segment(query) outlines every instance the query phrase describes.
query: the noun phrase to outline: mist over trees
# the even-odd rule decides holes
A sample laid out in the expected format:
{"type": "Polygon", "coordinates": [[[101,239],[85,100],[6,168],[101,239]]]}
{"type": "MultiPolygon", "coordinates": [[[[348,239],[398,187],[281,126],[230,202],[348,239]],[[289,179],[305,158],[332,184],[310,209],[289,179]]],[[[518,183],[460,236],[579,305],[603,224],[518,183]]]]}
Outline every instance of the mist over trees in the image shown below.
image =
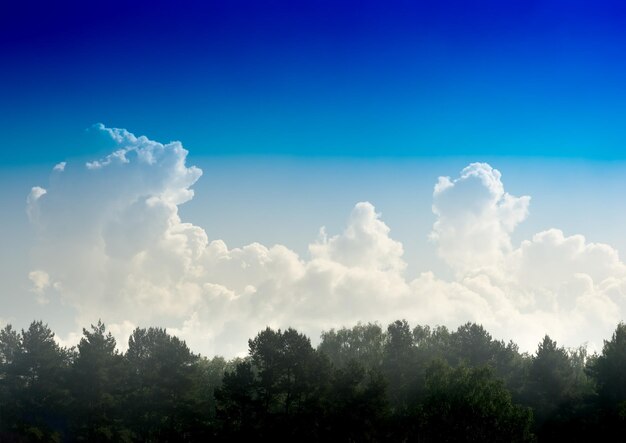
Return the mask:
{"type": "Polygon", "coordinates": [[[314,349],[308,337],[291,328],[284,330],[265,329],[249,340],[247,357],[228,361],[219,356],[208,358],[193,353],[185,343],[161,328],[137,328],[130,336],[126,353],[118,352],[115,340],[101,322],[85,330],[78,346],[69,349],[59,346],[50,327],[37,320],[25,330],[17,331],[9,324],[0,331],[0,442],[90,442],[267,441],[469,441],[570,441],[610,440],[626,430],[626,325],[620,323],[599,354],[589,356],[584,347],[566,350],[546,335],[533,354],[520,353],[517,345],[493,339],[480,325],[468,323],[453,331],[444,327],[412,326],[400,319],[383,328],[377,324],[364,324],[323,332],[319,346],[314,349]]]}

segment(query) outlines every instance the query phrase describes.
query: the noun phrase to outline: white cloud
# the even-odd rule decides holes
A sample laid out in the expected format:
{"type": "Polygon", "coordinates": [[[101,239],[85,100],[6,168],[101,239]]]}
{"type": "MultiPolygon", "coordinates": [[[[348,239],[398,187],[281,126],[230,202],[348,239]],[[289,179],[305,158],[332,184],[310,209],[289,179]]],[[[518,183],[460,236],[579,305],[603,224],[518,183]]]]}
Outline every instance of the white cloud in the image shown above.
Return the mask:
{"type": "Polygon", "coordinates": [[[62,172],[64,171],[66,166],[66,162],[60,162],[53,167],[53,171],[58,172],[62,172]]]}
{"type": "Polygon", "coordinates": [[[34,187],[32,187],[31,191],[27,197],[27,204],[33,204],[40,198],[48,192],[44,188],[37,186],[34,187]]]}
{"type": "Polygon", "coordinates": [[[100,125],[97,129],[116,145],[112,154],[55,177],[48,189],[34,187],[28,198],[28,211],[37,232],[35,269],[30,277],[35,289],[44,292],[52,286],[63,303],[77,309],[76,329],[102,318],[123,344],[134,326],[163,325],[185,338],[197,352],[233,355],[245,352],[247,340],[266,326],[293,326],[316,338],[322,329],[366,321],[386,322],[402,317],[414,322],[454,326],[467,321],[481,322],[497,336],[517,340],[524,349],[533,349],[546,331],[565,344],[576,345],[587,339],[597,342],[608,336],[625,309],[626,269],[611,246],[588,243],[582,236],[567,237],[559,230],[541,232],[516,248],[509,237],[517,225],[527,217],[530,197],[515,197],[505,192],[500,173],[485,163],[472,163],[456,179],[440,178],[433,195],[433,210],[437,218],[431,236],[440,255],[456,273],[454,281],[445,281],[427,271],[411,281],[404,276],[403,245],[390,236],[390,230],[370,202],[356,203],[342,233],[329,236],[323,229],[318,240],[309,246],[310,257],[305,259],[283,245],[266,246],[256,243],[239,248],[229,248],[224,241],[211,238],[202,228],[182,221],[177,206],[193,198],[192,186],[203,172],[186,164],[187,152],[178,141],[164,144],[100,125]]]}
{"type": "Polygon", "coordinates": [[[461,274],[485,268],[500,266],[505,256],[511,249],[510,234],[518,224],[527,217],[530,196],[515,197],[505,192],[500,172],[485,163],[473,163],[463,169],[459,178],[452,180],[448,177],[440,177],[433,194],[433,211],[438,217],[430,237],[436,242],[439,254],[456,272],[461,274]]]}
{"type": "Polygon", "coordinates": [[[401,271],[405,269],[406,265],[402,258],[403,252],[403,247],[401,243],[394,240],[389,237],[390,230],[380,218],[380,214],[376,213],[373,205],[368,202],[361,202],[356,204],[350,216],[347,228],[343,234],[328,239],[324,227],[321,231],[318,243],[310,245],[309,249],[314,259],[319,259],[333,261],[349,267],[358,267],[366,269],[385,271],[401,271]]]}

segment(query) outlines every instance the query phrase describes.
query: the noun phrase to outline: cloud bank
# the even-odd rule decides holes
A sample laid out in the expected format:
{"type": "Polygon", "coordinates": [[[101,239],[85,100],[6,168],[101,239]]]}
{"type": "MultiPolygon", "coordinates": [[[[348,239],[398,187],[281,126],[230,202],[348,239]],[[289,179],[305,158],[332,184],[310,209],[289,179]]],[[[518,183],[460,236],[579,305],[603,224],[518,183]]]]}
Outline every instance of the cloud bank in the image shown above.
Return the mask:
{"type": "Polygon", "coordinates": [[[27,200],[27,213],[36,232],[35,262],[29,275],[35,296],[42,304],[55,300],[76,310],[76,329],[102,318],[123,345],[134,326],[161,325],[187,340],[194,350],[207,354],[235,355],[246,351],[246,340],[265,327],[295,327],[316,338],[321,330],[366,321],[388,322],[403,317],[414,323],[441,324],[454,327],[469,320],[479,322],[499,337],[514,339],[524,349],[533,350],[544,332],[566,344],[577,345],[591,337],[591,346],[599,346],[624,316],[626,288],[626,266],[609,245],[588,243],[582,235],[566,236],[556,228],[542,232],[514,247],[510,234],[528,215],[530,196],[515,197],[505,192],[500,172],[484,162],[469,164],[457,178],[441,177],[433,189],[433,209],[436,219],[430,236],[442,260],[454,271],[454,280],[443,280],[427,270],[414,279],[406,278],[402,244],[391,237],[390,230],[370,202],[358,202],[349,214],[344,231],[330,236],[323,228],[304,258],[283,245],[265,246],[257,243],[230,249],[217,235],[180,219],[177,207],[193,198],[193,187],[203,171],[186,163],[187,152],[179,142],[163,144],[121,129],[95,128],[116,146],[111,154],[83,165],[62,162],[54,168],[56,175],[46,189],[34,186],[27,200]]]}

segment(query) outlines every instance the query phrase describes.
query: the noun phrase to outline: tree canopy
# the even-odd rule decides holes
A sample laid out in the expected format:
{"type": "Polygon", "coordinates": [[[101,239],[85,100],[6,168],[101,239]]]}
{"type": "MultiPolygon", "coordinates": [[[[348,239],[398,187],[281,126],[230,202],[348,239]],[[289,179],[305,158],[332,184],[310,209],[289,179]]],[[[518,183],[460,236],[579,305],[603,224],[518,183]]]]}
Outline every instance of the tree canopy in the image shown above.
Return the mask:
{"type": "Polygon", "coordinates": [[[468,322],[455,330],[421,325],[412,326],[403,319],[382,327],[374,322],[323,332],[316,348],[308,337],[294,329],[266,328],[248,341],[248,356],[230,361],[218,356],[204,357],[193,353],[185,343],[162,328],[137,328],[131,334],[126,352],[119,352],[116,341],[101,321],[85,330],[76,348],[62,347],[47,324],[37,320],[20,332],[7,324],[0,332],[0,441],[17,442],[173,442],[254,440],[265,441],[535,441],[609,439],[626,431],[626,325],[620,323],[600,354],[589,356],[584,347],[566,350],[546,335],[533,354],[520,353],[516,343],[496,340],[480,325],[468,322]]]}

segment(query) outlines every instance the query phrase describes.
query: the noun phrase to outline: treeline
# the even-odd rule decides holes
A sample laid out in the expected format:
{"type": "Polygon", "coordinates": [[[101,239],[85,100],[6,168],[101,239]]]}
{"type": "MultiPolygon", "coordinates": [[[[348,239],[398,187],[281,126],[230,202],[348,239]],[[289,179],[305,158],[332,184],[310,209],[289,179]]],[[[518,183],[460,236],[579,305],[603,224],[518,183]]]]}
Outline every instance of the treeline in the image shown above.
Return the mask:
{"type": "Polygon", "coordinates": [[[59,347],[51,330],[41,322],[33,322],[27,330],[16,331],[9,325],[0,331],[0,442],[62,441],[107,442],[276,441],[426,441],[611,441],[626,432],[626,325],[620,324],[599,355],[587,355],[585,349],[565,350],[546,335],[533,355],[520,353],[516,344],[494,340],[481,326],[469,323],[452,332],[444,327],[410,327],[406,321],[396,321],[383,330],[377,323],[324,332],[316,350],[307,337],[293,329],[275,330],[268,328],[249,341],[248,357],[227,361],[220,357],[209,359],[192,353],[185,343],[160,328],[136,329],[129,339],[127,352],[119,353],[114,339],[101,323],[86,330],[77,348],[59,347]]]}

